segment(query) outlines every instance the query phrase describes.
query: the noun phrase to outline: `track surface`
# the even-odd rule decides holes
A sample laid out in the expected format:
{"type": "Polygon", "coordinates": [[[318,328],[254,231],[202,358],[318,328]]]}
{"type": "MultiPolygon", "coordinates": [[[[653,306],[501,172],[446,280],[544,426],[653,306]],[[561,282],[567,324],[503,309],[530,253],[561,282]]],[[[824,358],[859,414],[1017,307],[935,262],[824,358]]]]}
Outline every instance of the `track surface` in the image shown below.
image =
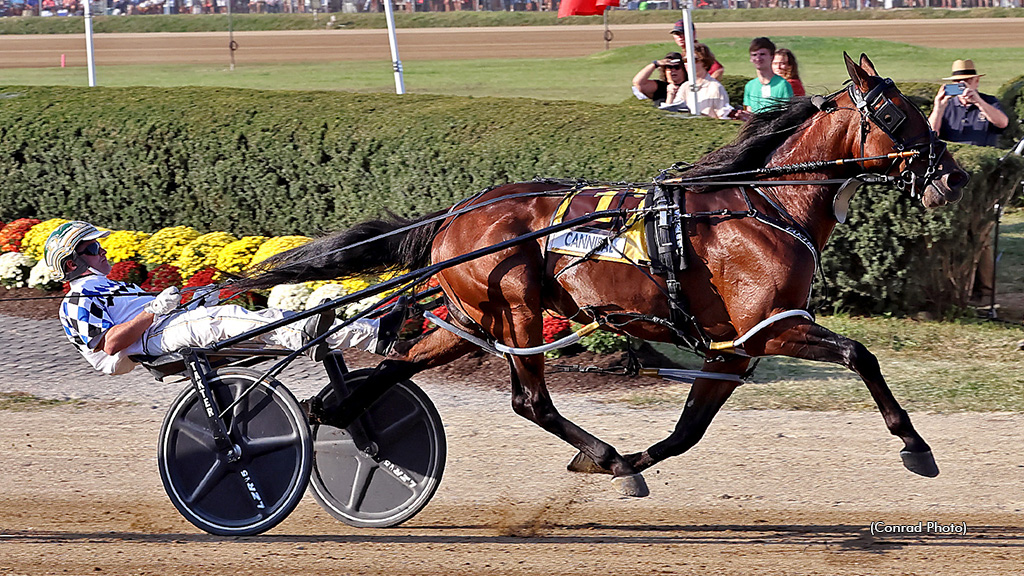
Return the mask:
{"type": "MultiPolygon", "coordinates": [[[[646,499],[625,499],[613,492],[606,476],[576,475],[563,469],[575,451],[510,411],[508,394],[473,376],[457,382],[429,371],[417,379],[440,409],[449,441],[448,465],[439,492],[422,513],[404,525],[386,530],[353,529],[335,521],[307,497],[287,521],[261,537],[230,539],[203,535],[179,516],[162,491],[155,459],[157,435],[164,411],[183,384],[159,385],[140,370],[119,378],[91,374],[62,337],[57,323],[0,316],[1,392],[21,390],[44,397],[88,397],[87,405],[0,414],[0,574],[417,574],[433,576],[496,574],[681,574],[1019,575],[1024,552],[1024,469],[1018,452],[1024,441],[1024,414],[912,414],[916,425],[934,449],[942,474],[931,480],[904,471],[897,455],[900,443],[886,432],[878,413],[725,411],[696,448],[645,473],[653,494],[646,499]],[[967,535],[929,533],[871,535],[871,522],[965,524],[967,535]]],[[[560,411],[625,451],[638,450],[667,435],[677,416],[675,409],[634,409],[612,400],[629,392],[621,389],[589,394],[554,392],[560,411]]],[[[281,378],[302,398],[322,386],[304,358],[281,378]]],[[[350,358],[357,365],[373,360],[366,354],[350,358]]]]}
{"type": "MultiPolygon", "coordinates": [[[[957,19],[929,20],[721,23],[699,24],[700,38],[802,35],[824,37],[858,37],[890,40],[935,47],[1020,47],[1024,41],[1024,19],[957,19]]],[[[551,26],[442,29],[428,28],[398,30],[399,53],[402,60],[574,57],[595,53],[604,49],[602,26],[551,26]]],[[[237,32],[234,36],[241,48],[235,53],[238,64],[311,61],[390,60],[386,30],[326,30],[314,31],[237,32]]],[[[152,63],[223,64],[227,53],[227,33],[97,34],[94,41],[97,65],[145,64],[152,63]]],[[[41,35],[37,36],[0,36],[0,68],[54,66],[65,53],[68,66],[83,66],[86,62],[84,35],[41,35]]],[[[612,47],[669,41],[666,24],[615,26],[612,47]]]]}

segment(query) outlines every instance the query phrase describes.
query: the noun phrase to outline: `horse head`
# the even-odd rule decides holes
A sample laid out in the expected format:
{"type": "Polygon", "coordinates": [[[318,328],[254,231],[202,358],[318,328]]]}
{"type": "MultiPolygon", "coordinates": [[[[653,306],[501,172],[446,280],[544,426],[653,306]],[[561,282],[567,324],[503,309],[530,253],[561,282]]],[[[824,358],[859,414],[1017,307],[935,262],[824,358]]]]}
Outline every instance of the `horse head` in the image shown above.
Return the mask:
{"type": "MultiPolygon", "coordinates": [[[[835,95],[847,95],[861,116],[857,139],[861,157],[876,156],[898,153],[885,174],[894,178],[894,184],[922,202],[925,207],[930,208],[957,202],[962,196],[962,190],[969,180],[969,175],[961,169],[933,130],[921,110],[899,90],[891,80],[880,78],[872,63],[865,54],[861,54],[860,63],[856,63],[844,51],[844,57],[851,81],[846,90],[835,95]]],[[[830,99],[834,108],[839,108],[834,99],[830,99]]]]}

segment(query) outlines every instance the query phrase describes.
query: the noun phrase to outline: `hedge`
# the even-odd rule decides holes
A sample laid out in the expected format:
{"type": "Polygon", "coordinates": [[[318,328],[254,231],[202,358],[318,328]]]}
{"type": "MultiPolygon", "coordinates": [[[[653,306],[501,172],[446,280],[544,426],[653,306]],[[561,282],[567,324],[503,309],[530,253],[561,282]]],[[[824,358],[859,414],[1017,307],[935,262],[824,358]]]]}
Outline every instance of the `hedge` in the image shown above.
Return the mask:
{"type": "MultiPolygon", "coordinates": [[[[636,101],[631,105],[436,96],[270,91],[211,88],[98,88],[0,87],[0,222],[26,216],[80,218],[114,228],[154,231],[168,225],[190,225],[202,232],[225,231],[237,235],[314,235],[390,211],[409,216],[440,209],[490,185],[545,176],[645,182],[676,160],[692,161],[734,138],[739,124],[708,119],[681,121],[636,101]]],[[[850,225],[839,227],[824,260],[832,286],[831,306],[856,311],[907,312],[962,303],[968,273],[964,271],[992,218],[988,209],[996,199],[1004,203],[1024,170],[1021,160],[1015,156],[996,166],[1001,150],[963,147],[955,154],[975,176],[963,202],[953,208],[925,212],[890,190],[862,190],[853,204],[850,225]]]]}

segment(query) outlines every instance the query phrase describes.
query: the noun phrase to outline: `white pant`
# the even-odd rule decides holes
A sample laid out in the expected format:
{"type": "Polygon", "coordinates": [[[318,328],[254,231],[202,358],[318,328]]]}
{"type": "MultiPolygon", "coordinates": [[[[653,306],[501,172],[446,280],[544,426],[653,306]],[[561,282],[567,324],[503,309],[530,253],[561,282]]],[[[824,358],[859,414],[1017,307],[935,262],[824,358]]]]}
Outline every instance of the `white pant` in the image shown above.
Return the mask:
{"type": "MultiPolygon", "coordinates": [[[[165,319],[159,319],[132,348],[139,346],[139,350],[129,350],[131,354],[161,355],[174,352],[186,347],[206,347],[285,318],[295,316],[294,312],[271,309],[251,311],[236,305],[201,307],[171,315],[165,319]]],[[[377,319],[361,319],[328,337],[327,342],[330,348],[351,347],[372,351],[376,346],[377,319]]],[[[254,341],[296,350],[307,342],[303,329],[308,317],[253,338],[254,341]]]]}

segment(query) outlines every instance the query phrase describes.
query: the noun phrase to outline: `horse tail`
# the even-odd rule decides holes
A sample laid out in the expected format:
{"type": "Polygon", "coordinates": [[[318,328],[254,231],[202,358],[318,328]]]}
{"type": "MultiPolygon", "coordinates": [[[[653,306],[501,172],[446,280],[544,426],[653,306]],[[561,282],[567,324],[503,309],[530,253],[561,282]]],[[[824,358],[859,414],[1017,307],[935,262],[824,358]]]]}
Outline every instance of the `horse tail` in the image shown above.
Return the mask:
{"type": "Polygon", "coordinates": [[[275,285],[344,278],[367,273],[406,269],[413,270],[429,265],[430,248],[443,220],[428,221],[444,212],[440,211],[414,220],[408,220],[389,213],[386,218],[366,221],[273,256],[260,263],[241,279],[231,285],[232,289],[241,291],[268,288],[275,285]],[[406,226],[410,229],[395,233],[406,226]]]}

